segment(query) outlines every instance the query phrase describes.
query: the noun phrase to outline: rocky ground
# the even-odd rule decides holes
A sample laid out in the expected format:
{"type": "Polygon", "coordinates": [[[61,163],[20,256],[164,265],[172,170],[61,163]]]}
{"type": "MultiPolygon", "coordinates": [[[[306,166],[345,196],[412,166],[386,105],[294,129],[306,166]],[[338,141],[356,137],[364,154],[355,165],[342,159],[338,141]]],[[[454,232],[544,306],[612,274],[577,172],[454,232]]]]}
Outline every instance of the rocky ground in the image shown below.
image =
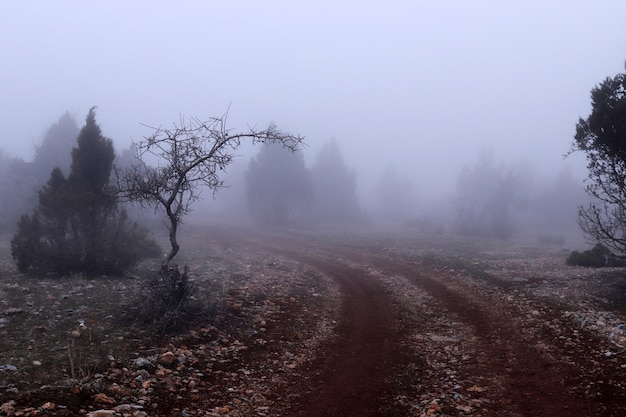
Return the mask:
{"type": "Polygon", "coordinates": [[[195,288],[195,305],[203,305],[202,315],[187,316],[179,332],[164,332],[163,322],[136,320],[141,310],[142,278],[157,266],[146,263],[131,277],[25,277],[14,272],[5,238],[0,247],[0,416],[68,415],[117,416],[626,416],[626,269],[599,270],[565,266],[565,249],[392,232],[326,233],[263,230],[212,224],[194,226],[184,239],[180,262],[189,264],[195,288]]]}

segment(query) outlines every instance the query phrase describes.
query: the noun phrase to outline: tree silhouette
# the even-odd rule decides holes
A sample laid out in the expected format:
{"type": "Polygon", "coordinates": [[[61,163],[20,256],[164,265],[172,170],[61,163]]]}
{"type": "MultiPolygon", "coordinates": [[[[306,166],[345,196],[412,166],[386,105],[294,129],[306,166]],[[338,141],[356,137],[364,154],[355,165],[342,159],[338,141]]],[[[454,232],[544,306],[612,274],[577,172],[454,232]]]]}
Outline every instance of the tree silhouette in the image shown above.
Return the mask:
{"type": "Polygon", "coordinates": [[[76,142],[79,130],[73,117],[66,111],[45,133],[40,143],[35,146],[33,160],[28,162],[16,157],[9,157],[0,150],[0,194],[7,197],[0,202],[0,229],[5,230],[9,228],[13,229],[21,214],[33,210],[37,203],[37,192],[46,182],[53,168],[60,167],[65,173],[69,172],[71,161],[71,151],[76,142]]]}
{"type": "Polygon", "coordinates": [[[302,154],[296,154],[288,152],[280,146],[272,145],[267,145],[262,147],[256,156],[250,161],[246,175],[246,192],[248,209],[252,218],[260,222],[278,225],[284,225],[294,220],[303,219],[309,212],[313,197],[313,192],[310,175],[305,165],[302,154]]]}
{"type": "Polygon", "coordinates": [[[173,128],[154,128],[154,133],[137,144],[139,163],[121,172],[119,176],[116,191],[123,198],[163,210],[168,220],[169,237],[171,249],[166,258],[166,265],[175,257],[180,248],[177,238],[177,232],[184,216],[190,212],[192,204],[199,199],[203,186],[214,192],[224,185],[220,174],[234,161],[235,152],[242,142],[277,144],[293,151],[298,149],[304,138],[280,132],[274,124],[263,130],[252,128],[243,132],[234,132],[226,127],[227,114],[221,117],[215,117],[205,121],[195,118],[188,120],[182,118],[179,124],[174,124],[173,128]],[[156,157],[158,163],[156,167],[148,164],[149,157],[156,157]]]}
{"type": "Polygon", "coordinates": [[[378,205],[378,213],[386,219],[399,220],[406,220],[415,216],[416,202],[413,185],[410,178],[400,175],[394,166],[390,165],[385,170],[376,186],[376,194],[378,205]]]}
{"type": "Polygon", "coordinates": [[[359,220],[360,216],[359,202],[356,192],[356,172],[346,166],[336,141],[332,140],[324,146],[317,156],[315,164],[311,167],[311,176],[315,197],[314,210],[317,219],[332,222],[354,222],[359,220]]]}
{"type": "Polygon", "coordinates": [[[147,237],[147,232],[135,224],[130,223],[124,210],[119,209],[117,198],[106,190],[109,185],[109,179],[115,154],[112,141],[104,137],[95,119],[95,108],[91,108],[85,123],[78,136],[76,146],[72,151],[71,169],[67,179],[59,167],[52,169],[49,180],[39,193],[39,204],[31,216],[23,215],[18,223],[18,230],[11,243],[12,253],[20,271],[71,273],[75,272],[91,274],[120,274],[143,257],[158,255],[159,251],[155,243],[147,237]]]}
{"type": "Polygon", "coordinates": [[[35,146],[34,158],[31,164],[31,171],[40,186],[46,182],[53,168],[58,167],[66,174],[69,172],[72,161],[71,153],[76,143],[76,139],[79,133],[79,128],[74,118],[69,112],[65,112],[46,132],[39,144],[35,146]]]}
{"type": "Polygon", "coordinates": [[[9,157],[0,148],[0,195],[4,196],[0,200],[0,230],[4,231],[13,230],[21,214],[32,209],[36,203],[36,197],[35,193],[37,188],[36,181],[30,170],[30,164],[17,157],[9,157]]]}
{"type": "Polygon", "coordinates": [[[481,155],[479,162],[472,167],[464,167],[460,173],[457,180],[456,215],[456,228],[460,234],[495,237],[501,239],[509,239],[515,232],[515,213],[526,204],[526,186],[523,175],[518,171],[506,168],[502,165],[496,165],[492,154],[488,152],[481,155]]]}
{"type": "Polygon", "coordinates": [[[607,78],[591,91],[592,110],[587,119],[579,119],[570,153],[578,151],[585,153],[587,159],[588,179],[585,189],[594,201],[587,207],[579,207],[578,222],[584,233],[591,241],[601,243],[611,250],[626,257],[626,74],[621,73],[612,78],[607,78]]]}

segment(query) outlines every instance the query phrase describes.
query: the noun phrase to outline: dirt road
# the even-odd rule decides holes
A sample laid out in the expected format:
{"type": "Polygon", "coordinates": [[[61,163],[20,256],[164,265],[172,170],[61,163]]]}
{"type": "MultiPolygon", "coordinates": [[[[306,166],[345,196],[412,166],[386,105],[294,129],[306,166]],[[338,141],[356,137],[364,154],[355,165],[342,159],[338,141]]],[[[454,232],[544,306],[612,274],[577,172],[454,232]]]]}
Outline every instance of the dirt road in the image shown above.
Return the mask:
{"type": "Polygon", "coordinates": [[[431,416],[441,415],[508,416],[626,416],[626,367],[623,355],[596,334],[581,329],[567,319],[565,302],[535,296],[521,283],[503,281],[496,276],[455,269],[442,260],[379,245],[365,245],[352,241],[281,232],[230,230],[228,234],[214,230],[214,236],[235,245],[267,250],[317,269],[330,276],[339,284],[342,301],[338,337],[328,344],[292,387],[297,403],[289,406],[291,416],[431,416]]]}
{"type": "Polygon", "coordinates": [[[141,280],[89,278],[24,280],[5,267],[0,294],[4,307],[0,330],[4,336],[0,384],[0,416],[79,415],[105,408],[108,415],[171,416],[207,417],[280,416],[306,417],[397,416],[563,416],[616,417],[626,415],[626,270],[594,270],[564,266],[564,251],[494,242],[372,231],[315,233],[310,231],[265,230],[241,225],[211,223],[195,226],[185,235],[181,261],[190,265],[199,306],[210,306],[174,334],[155,336],[144,322],[114,320],[120,310],[139,311],[133,294],[142,295],[141,280]],[[81,379],[68,373],[67,359],[80,361],[81,379]]]}

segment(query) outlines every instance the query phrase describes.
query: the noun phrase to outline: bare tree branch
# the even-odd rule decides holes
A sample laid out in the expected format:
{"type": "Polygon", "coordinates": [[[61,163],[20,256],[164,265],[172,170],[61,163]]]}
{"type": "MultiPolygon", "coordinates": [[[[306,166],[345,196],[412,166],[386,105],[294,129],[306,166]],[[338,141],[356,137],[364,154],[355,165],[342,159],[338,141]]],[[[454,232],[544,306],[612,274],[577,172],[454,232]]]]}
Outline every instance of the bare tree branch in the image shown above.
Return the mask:
{"type": "Polygon", "coordinates": [[[279,143],[291,151],[298,151],[303,144],[303,137],[281,132],[273,123],[264,129],[249,127],[247,131],[234,132],[226,126],[228,111],[221,117],[216,117],[203,121],[197,118],[186,119],[181,117],[179,124],[174,124],[173,128],[152,127],[153,133],[137,144],[138,164],[119,173],[116,192],[123,198],[164,211],[169,221],[168,229],[171,249],[166,258],[166,263],[170,262],[178,252],[180,247],[177,241],[177,228],[181,224],[183,216],[189,213],[192,205],[200,196],[200,187],[205,186],[215,192],[224,185],[220,173],[234,162],[235,152],[244,140],[253,143],[279,143]],[[157,158],[157,167],[148,164],[149,158],[157,158]]]}

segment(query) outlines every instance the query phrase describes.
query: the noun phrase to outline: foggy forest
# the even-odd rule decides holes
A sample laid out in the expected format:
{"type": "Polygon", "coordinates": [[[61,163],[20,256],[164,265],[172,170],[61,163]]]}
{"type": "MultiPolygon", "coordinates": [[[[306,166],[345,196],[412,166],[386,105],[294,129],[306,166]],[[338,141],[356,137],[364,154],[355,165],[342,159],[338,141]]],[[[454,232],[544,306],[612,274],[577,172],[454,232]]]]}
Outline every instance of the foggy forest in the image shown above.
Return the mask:
{"type": "MultiPolygon", "coordinates": [[[[319,151],[313,152],[307,145],[294,153],[275,145],[262,145],[246,149],[250,156],[235,154],[233,164],[221,175],[219,187],[205,187],[193,212],[194,216],[232,219],[238,217],[290,227],[311,228],[373,227],[377,225],[411,229],[418,233],[446,233],[511,239],[554,239],[576,247],[581,246],[581,233],[576,221],[578,208],[589,200],[582,181],[565,162],[551,175],[537,173],[528,160],[504,161],[491,148],[484,148],[470,160],[445,168],[455,172],[454,179],[448,188],[432,189],[433,176],[418,177],[392,164],[376,168],[379,172],[370,184],[365,184],[359,171],[343,156],[359,150],[344,147],[339,139],[327,139],[319,151]]],[[[38,192],[46,183],[53,168],[58,167],[65,173],[70,173],[72,150],[76,145],[80,121],[65,111],[32,146],[33,160],[10,156],[6,151],[2,153],[2,195],[11,197],[3,200],[1,229],[6,233],[13,231],[21,215],[35,209],[38,192]]],[[[134,165],[137,154],[132,142],[127,148],[116,149],[114,166],[118,169],[134,165]]],[[[135,210],[139,218],[152,216],[151,210],[135,210]]]]}
{"type": "Polygon", "coordinates": [[[0,416],[186,416],[418,416],[626,416],[626,47],[625,4],[616,0],[560,2],[444,1],[353,2],[151,1],[93,3],[64,0],[48,4],[28,1],[4,5],[0,18],[1,83],[0,106],[0,416]]]}

